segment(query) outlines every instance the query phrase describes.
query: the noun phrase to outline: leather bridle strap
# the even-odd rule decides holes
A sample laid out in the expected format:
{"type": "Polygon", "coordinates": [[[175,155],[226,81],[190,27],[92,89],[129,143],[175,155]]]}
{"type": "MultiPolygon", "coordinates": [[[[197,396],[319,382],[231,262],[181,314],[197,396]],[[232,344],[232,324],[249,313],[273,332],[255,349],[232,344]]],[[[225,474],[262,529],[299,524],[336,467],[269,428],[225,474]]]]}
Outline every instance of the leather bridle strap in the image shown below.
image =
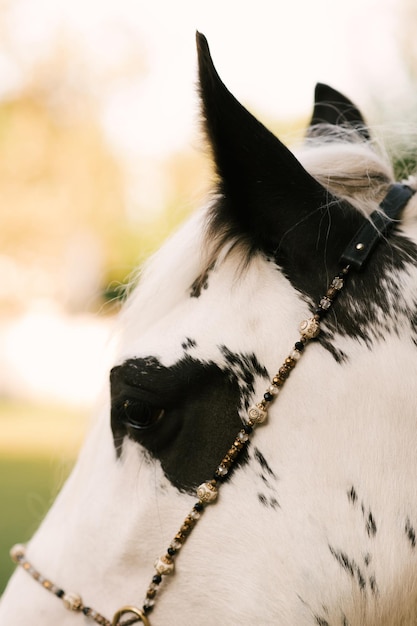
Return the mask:
{"type": "Polygon", "coordinates": [[[397,183],[392,185],[384,199],[379,206],[379,208],[372,213],[364,225],[360,227],[340,258],[340,262],[348,264],[357,270],[361,269],[367,260],[378,242],[396,223],[402,210],[416,191],[404,184],[397,183]]]}

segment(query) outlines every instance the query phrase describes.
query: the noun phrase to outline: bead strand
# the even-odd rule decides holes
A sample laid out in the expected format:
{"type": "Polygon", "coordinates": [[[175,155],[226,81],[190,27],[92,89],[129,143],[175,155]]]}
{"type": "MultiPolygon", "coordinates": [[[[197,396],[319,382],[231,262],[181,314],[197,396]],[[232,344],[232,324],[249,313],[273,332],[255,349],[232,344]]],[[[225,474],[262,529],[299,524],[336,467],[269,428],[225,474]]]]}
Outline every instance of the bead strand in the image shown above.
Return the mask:
{"type": "Polygon", "coordinates": [[[218,496],[218,487],[229,475],[234,465],[247,445],[254,428],[265,421],[267,417],[268,406],[275,398],[283,387],[291,372],[297,364],[308,342],[317,337],[320,331],[320,321],[327,314],[344,285],[344,280],[350,269],[347,265],[331,282],[326,293],[321,299],[313,317],[302,322],[299,327],[301,336],[271,382],[264,394],[262,400],[248,409],[248,421],[237,434],[233,443],[215,471],[212,479],[201,484],[197,489],[198,502],[194,506],[191,512],[185,519],[180,529],[164,555],[155,561],[155,568],[156,572],[148,588],[142,608],[145,615],[149,614],[153,609],[156,599],[156,595],[165,576],[174,574],[175,565],[174,561],[178,553],[200,518],[206,506],[215,502],[218,496]]]}
{"type": "Polygon", "coordinates": [[[11,549],[10,554],[13,561],[19,565],[39,583],[46,589],[62,600],[64,605],[68,610],[81,613],[85,616],[91,618],[98,624],[102,626],[112,626],[111,622],[92,608],[84,605],[81,598],[78,594],[71,592],[66,592],[44,577],[37,571],[25,557],[25,546],[18,544],[11,549]]]}
{"type": "MultiPolygon", "coordinates": [[[[120,614],[133,613],[145,624],[149,623],[146,616],[152,611],[158,591],[165,576],[173,575],[175,568],[175,559],[200,518],[206,506],[216,502],[220,484],[228,477],[245,449],[255,428],[267,419],[269,406],[281,391],[285,383],[301,357],[307,344],[319,334],[321,321],[331,308],[338,295],[344,286],[344,281],[351,267],[347,265],[331,282],[325,295],[321,298],[312,318],[302,321],[299,327],[300,337],[272,380],[260,401],[248,408],[248,420],[238,432],[233,442],[213,474],[213,478],[201,484],[195,492],[198,500],[184,520],[180,528],[166,551],[154,564],[155,572],[147,590],[141,612],[133,607],[123,607],[115,616],[111,622],[91,608],[84,605],[79,595],[65,592],[50,581],[42,577],[25,558],[25,548],[19,544],[11,550],[11,559],[25,570],[46,589],[50,591],[62,600],[67,609],[81,613],[103,626],[118,626],[120,614]]],[[[134,619],[122,622],[124,626],[138,622],[134,619]]]]}
{"type": "Polygon", "coordinates": [[[261,401],[249,408],[248,415],[249,419],[247,423],[253,427],[264,422],[267,418],[267,412],[268,406],[280,392],[289,376],[291,372],[296,366],[308,342],[317,337],[320,332],[320,321],[329,311],[338,295],[344,286],[344,280],[349,272],[350,267],[346,266],[331,282],[325,295],[322,297],[313,317],[302,321],[299,326],[300,336],[299,340],[295,343],[293,349],[273,378],[269,387],[265,392],[261,401]]]}
{"type": "Polygon", "coordinates": [[[228,451],[215,471],[212,479],[201,484],[197,489],[196,493],[198,500],[184,520],[181,526],[164,555],[156,560],[155,565],[156,572],[147,590],[142,609],[145,615],[149,614],[152,610],[156,600],[156,596],[164,577],[173,574],[175,566],[174,561],[179,551],[184,544],[199,520],[206,506],[215,502],[218,496],[218,486],[226,477],[245,448],[249,440],[249,436],[253,429],[249,424],[243,426],[236,436],[231,447],[228,451]]]}

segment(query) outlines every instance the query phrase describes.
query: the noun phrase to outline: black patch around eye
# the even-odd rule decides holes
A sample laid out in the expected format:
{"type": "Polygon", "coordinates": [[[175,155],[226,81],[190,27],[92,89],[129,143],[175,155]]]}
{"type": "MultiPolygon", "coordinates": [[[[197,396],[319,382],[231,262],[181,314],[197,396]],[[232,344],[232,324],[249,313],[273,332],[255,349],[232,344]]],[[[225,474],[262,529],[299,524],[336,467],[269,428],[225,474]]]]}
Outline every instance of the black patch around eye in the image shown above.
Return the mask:
{"type": "MultiPolygon", "coordinates": [[[[241,355],[242,367],[245,371],[240,372],[238,368],[220,367],[212,362],[201,362],[186,355],[172,367],[164,367],[153,357],[142,359],[130,359],[120,366],[113,368],[111,375],[111,390],[112,400],[111,423],[116,450],[120,454],[125,436],[144,446],[151,456],[160,461],[163,471],[172,484],[180,490],[191,493],[202,482],[212,478],[214,472],[228,450],[242,424],[238,411],[245,402],[242,390],[242,376],[247,377],[249,364],[253,370],[253,377],[263,370],[253,355],[241,355]],[[133,427],[134,420],[148,424],[144,427],[133,427]],[[125,401],[129,401],[126,413],[125,401]]],[[[246,462],[247,457],[245,452],[239,460],[240,464],[246,462]]]]}

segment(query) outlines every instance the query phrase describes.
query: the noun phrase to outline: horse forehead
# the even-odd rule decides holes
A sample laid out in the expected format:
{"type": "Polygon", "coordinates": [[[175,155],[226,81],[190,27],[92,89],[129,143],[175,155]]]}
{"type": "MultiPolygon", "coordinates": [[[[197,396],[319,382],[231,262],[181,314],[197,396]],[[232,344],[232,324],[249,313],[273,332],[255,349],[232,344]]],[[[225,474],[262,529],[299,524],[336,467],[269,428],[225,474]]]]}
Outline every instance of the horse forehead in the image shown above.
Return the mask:
{"type": "Polygon", "coordinates": [[[262,357],[254,341],[244,341],[236,342],[230,341],[223,343],[217,336],[217,341],[213,342],[207,334],[199,336],[192,333],[185,334],[181,333],[177,336],[170,336],[170,342],[163,342],[160,337],[152,335],[135,350],[120,356],[117,362],[123,366],[131,362],[137,363],[136,368],[144,372],[154,369],[156,362],[158,367],[175,372],[181,371],[181,364],[186,363],[190,370],[206,369],[208,365],[214,365],[224,372],[232,375],[239,379],[245,379],[249,370],[255,374],[266,375],[266,370],[262,361],[262,357]]]}
{"type": "Polygon", "coordinates": [[[128,332],[122,332],[117,361],[137,356],[156,355],[165,366],[172,365],[186,353],[203,360],[223,361],[224,357],[218,347],[225,344],[233,352],[258,352],[264,341],[278,321],[281,329],[293,327],[294,306],[298,308],[301,316],[305,305],[275,264],[258,255],[242,272],[239,259],[228,259],[218,268],[211,271],[207,286],[196,299],[187,292],[168,310],[155,308],[154,320],[142,329],[140,322],[140,309],[147,306],[146,301],[137,301],[137,320],[135,328],[130,327],[128,332]]]}

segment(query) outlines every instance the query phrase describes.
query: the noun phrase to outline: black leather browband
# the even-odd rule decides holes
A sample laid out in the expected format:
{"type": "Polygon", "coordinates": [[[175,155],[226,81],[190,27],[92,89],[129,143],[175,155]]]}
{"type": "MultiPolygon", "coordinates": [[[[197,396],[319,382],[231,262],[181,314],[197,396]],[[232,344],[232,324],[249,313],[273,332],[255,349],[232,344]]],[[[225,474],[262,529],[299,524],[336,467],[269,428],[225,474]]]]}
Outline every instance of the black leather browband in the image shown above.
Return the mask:
{"type": "Polygon", "coordinates": [[[345,250],[340,259],[341,263],[348,264],[357,270],[361,269],[380,239],[394,226],[398,219],[400,213],[413,195],[415,191],[405,184],[398,183],[391,186],[386,196],[377,209],[369,216],[369,220],[359,229],[345,250]]]}

